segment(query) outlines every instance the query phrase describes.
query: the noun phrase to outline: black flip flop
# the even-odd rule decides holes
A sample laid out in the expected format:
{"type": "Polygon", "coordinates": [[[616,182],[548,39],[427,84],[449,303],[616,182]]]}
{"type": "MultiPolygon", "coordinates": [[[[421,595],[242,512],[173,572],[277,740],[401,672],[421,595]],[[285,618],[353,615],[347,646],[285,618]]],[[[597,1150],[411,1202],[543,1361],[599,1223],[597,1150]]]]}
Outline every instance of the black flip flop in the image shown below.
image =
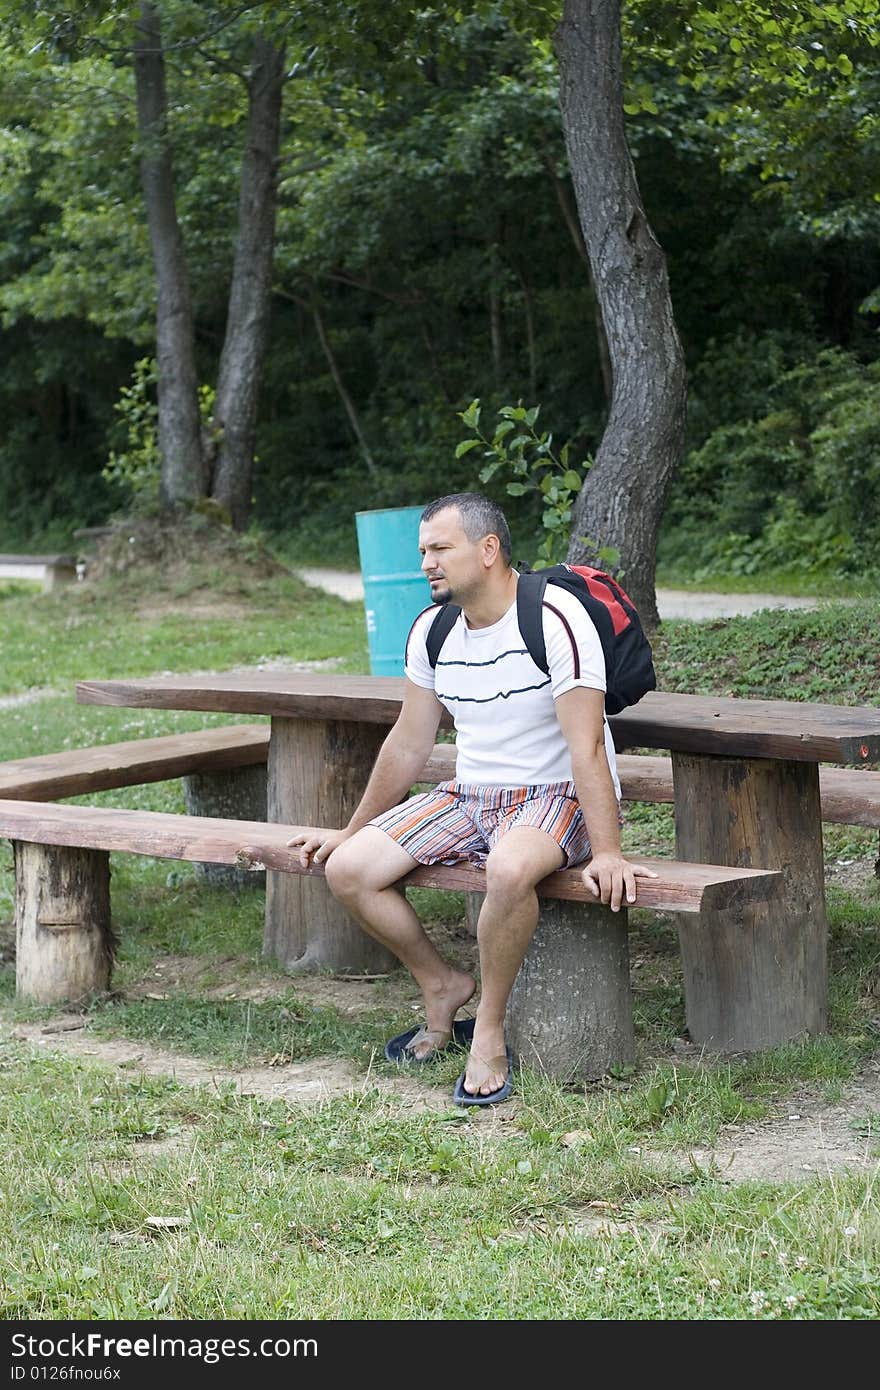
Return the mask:
{"type": "Polygon", "coordinates": [[[468,1047],[473,1037],[475,1021],[474,1017],[454,1021],[451,1040],[441,1048],[432,1050],[422,1057],[415,1057],[410,1046],[418,1036],[434,1030],[427,1030],[424,1025],[418,1025],[391,1039],[385,1044],[384,1053],[386,1060],[397,1063],[408,1063],[420,1065],[434,1061],[442,1053],[453,1047],[468,1047]]]}
{"type": "MultiPolygon", "coordinates": [[[[509,1045],[506,1051],[507,1072],[505,1081],[500,1088],[486,1095],[478,1093],[472,1094],[464,1090],[464,1083],[467,1072],[463,1071],[456,1082],[453,1094],[454,1104],[483,1106],[496,1104],[505,1101],[510,1097],[513,1085],[512,1079],[513,1057],[509,1045]]],[[[483,1063],[493,1071],[500,1068],[505,1059],[498,1057],[483,1063]]]]}

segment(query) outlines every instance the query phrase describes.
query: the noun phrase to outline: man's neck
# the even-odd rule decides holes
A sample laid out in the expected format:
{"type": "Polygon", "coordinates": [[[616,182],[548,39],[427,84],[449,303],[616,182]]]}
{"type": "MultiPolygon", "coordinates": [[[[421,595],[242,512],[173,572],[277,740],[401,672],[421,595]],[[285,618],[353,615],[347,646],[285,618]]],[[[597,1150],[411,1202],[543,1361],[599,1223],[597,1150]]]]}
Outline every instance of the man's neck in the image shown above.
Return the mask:
{"type": "Polygon", "coordinates": [[[490,627],[502,619],[515,600],[518,577],[516,570],[508,569],[498,582],[488,585],[474,600],[463,605],[463,612],[469,629],[478,629],[490,627]]]}

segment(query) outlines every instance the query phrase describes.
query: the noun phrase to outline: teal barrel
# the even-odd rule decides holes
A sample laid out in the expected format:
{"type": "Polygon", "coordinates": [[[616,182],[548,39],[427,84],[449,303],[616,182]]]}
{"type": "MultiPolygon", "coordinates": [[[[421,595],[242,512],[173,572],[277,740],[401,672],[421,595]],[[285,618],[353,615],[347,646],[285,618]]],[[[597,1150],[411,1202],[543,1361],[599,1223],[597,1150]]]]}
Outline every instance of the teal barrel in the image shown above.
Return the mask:
{"type": "Polygon", "coordinates": [[[364,595],[371,674],[400,677],[404,672],[404,654],[406,639],[415,616],[431,604],[430,588],[421,571],[418,547],[419,518],[424,508],[419,506],[356,512],[356,526],[364,595]]]}

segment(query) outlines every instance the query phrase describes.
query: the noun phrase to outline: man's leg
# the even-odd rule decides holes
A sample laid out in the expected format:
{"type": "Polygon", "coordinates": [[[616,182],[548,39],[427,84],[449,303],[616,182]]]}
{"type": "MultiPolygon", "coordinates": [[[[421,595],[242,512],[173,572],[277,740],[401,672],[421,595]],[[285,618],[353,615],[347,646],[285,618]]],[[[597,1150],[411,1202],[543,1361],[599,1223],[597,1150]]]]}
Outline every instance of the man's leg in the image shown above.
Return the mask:
{"type": "Polygon", "coordinates": [[[507,1003],[517,974],[539,920],[539,902],[534,889],[539,880],[563,865],[565,856],[561,847],[548,833],[532,826],[516,826],[503,835],[490,851],[486,863],[487,888],[477,927],[481,972],[481,998],[477,1014],[471,1054],[463,1087],[467,1093],[489,1095],[504,1084],[507,1069],[484,1076],[486,1060],[505,1055],[504,1019],[507,1003]]]}
{"type": "MultiPolygon", "coordinates": [[[[429,940],[416,913],[396,884],[416,866],[417,861],[384,831],[369,825],[336,848],[326,862],[326,878],[333,894],[369,934],[389,948],[410,971],[418,983],[424,999],[426,1029],[450,1032],[456,1011],[474,994],[475,982],[470,975],[447,964],[429,940]]],[[[414,1052],[417,1058],[432,1051],[429,1040],[414,1052]]]]}

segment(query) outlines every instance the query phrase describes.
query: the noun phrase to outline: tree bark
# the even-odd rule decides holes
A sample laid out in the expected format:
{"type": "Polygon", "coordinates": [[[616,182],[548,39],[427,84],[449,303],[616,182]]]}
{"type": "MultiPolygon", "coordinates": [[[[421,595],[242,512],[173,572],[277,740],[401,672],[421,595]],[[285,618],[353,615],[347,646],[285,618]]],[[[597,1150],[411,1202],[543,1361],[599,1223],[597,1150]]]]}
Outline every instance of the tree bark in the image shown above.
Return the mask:
{"type": "Polygon", "coordinates": [[[259,391],[268,330],[277,202],[277,174],[284,73],[284,50],[257,33],[248,85],[248,116],[241,170],[238,232],[225,335],[219,368],[213,422],[219,433],[217,460],[212,483],[212,496],[226,509],[236,530],[245,530],[250,516],[259,391]]]}
{"type": "Polygon", "coordinates": [[[159,11],[153,4],[143,3],[135,26],[134,61],[141,178],[157,286],[158,437],[161,462],[160,498],[164,509],[186,506],[204,494],[206,482],[201,438],[192,300],[184,247],[176,212],[172,158],[167,129],[167,97],[159,11]]]}
{"type": "Polygon", "coordinates": [[[568,560],[577,563],[594,558],[597,545],[616,546],[627,588],[648,627],[658,625],[655,589],[656,545],[668,486],[681,455],[685,422],[686,376],[683,353],[674,322],[664,255],[652,231],[642,203],[624,129],[619,0],[567,0],[555,41],[560,64],[560,100],[564,132],[580,221],[610,353],[613,381],[610,414],[596,459],[576,502],[568,560]]]}

